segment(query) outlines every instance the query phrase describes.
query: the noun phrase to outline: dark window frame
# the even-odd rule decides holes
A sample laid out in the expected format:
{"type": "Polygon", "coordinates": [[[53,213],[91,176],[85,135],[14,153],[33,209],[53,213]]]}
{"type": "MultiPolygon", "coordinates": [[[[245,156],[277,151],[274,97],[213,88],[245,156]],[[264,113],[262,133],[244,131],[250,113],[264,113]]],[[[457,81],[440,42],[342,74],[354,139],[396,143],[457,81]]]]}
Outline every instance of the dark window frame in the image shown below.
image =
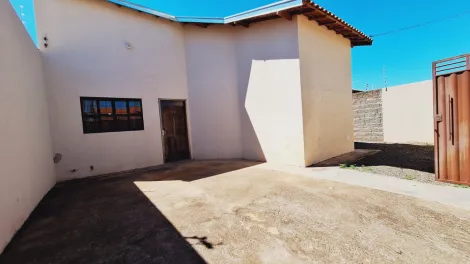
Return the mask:
{"type": "Polygon", "coordinates": [[[144,123],[142,98],[121,98],[99,97],[80,97],[80,101],[82,121],[83,134],[109,133],[117,132],[140,131],[144,130],[145,126],[144,123]],[[101,114],[100,101],[111,101],[112,113],[110,114],[101,114]],[[84,101],[94,101],[93,107],[96,103],[96,112],[92,115],[86,113],[84,107],[84,101]],[[127,114],[116,114],[116,102],[123,101],[126,103],[127,114]],[[98,131],[92,131],[92,129],[87,130],[87,127],[86,123],[91,122],[85,120],[90,117],[96,119],[98,124],[98,131]],[[109,116],[113,118],[111,122],[111,129],[103,130],[102,116],[109,116]],[[126,129],[119,128],[116,121],[118,120],[117,117],[123,117],[127,117],[128,124],[126,129]],[[139,102],[141,111],[138,113],[130,113],[130,102],[139,102]],[[136,128],[131,129],[131,117],[140,117],[142,125],[136,128]]]}

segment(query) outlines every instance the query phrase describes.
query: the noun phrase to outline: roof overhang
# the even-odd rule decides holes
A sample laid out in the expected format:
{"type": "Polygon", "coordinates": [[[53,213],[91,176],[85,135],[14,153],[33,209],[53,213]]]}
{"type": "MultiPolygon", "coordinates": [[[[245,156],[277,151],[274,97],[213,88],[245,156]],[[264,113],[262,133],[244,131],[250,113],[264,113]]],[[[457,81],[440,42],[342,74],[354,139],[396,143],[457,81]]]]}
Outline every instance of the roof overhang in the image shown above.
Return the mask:
{"type": "Polygon", "coordinates": [[[190,17],[174,16],[164,13],[136,4],[132,3],[127,0],[106,0],[121,6],[123,6],[160,17],[175,22],[193,24],[204,27],[216,24],[230,24],[236,26],[242,26],[247,27],[251,24],[268,20],[281,18],[291,20],[292,16],[299,15],[306,16],[309,20],[317,22],[319,26],[323,26],[350,40],[352,46],[372,45],[373,39],[324,8],[310,0],[284,0],[254,9],[226,17],[221,18],[199,17],[190,17]]]}

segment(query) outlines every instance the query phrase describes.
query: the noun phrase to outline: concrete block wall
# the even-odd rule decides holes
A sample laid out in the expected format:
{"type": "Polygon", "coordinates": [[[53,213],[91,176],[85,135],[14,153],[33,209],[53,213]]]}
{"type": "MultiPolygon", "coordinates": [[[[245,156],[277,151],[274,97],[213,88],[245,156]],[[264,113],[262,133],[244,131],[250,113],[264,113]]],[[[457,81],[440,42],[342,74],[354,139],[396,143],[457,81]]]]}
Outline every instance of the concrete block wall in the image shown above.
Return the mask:
{"type": "Polygon", "coordinates": [[[398,143],[421,143],[434,144],[433,103],[433,88],[431,79],[426,81],[419,82],[370,91],[353,93],[354,136],[355,141],[364,141],[398,143]]]}
{"type": "Polygon", "coordinates": [[[354,93],[353,96],[354,136],[354,141],[365,141],[380,142],[384,141],[383,117],[382,104],[382,90],[376,90],[372,91],[354,93]]]}

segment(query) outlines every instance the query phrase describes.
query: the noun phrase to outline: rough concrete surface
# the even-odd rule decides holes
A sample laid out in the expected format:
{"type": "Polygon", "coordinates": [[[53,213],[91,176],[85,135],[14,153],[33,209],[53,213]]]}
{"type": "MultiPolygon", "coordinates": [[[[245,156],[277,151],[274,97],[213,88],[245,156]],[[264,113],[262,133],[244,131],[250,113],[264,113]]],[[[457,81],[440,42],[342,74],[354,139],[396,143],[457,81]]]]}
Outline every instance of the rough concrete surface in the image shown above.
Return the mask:
{"type": "Polygon", "coordinates": [[[48,194],[0,257],[0,263],[293,263],[470,263],[470,211],[401,195],[334,182],[321,180],[269,169],[251,161],[201,161],[182,163],[152,171],[114,177],[87,179],[59,184],[48,194]]]}
{"type": "Polygon", "coordinates": [[[354,151],[349,152],[342,155],[331,158],[313,165],[310,167],[324,167],[341,166],[345,166],[349,164],[353,164],[359,160],[360,160],[368,156],[373,155],[381,151],[379,150],[355,149],[354,151]]]}

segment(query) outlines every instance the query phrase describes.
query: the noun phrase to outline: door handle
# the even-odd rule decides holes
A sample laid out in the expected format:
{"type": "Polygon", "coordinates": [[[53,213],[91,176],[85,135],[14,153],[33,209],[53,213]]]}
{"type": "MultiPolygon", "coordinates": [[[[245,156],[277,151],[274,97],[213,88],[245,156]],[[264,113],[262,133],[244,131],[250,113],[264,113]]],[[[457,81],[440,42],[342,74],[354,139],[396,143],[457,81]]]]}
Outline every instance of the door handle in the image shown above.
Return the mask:
{"type": "Polygon", "coordinates": [[[454,100],[449,95],[449,140],[453,141],[452,142],[452,145],[454,145],[454,135],[455,137],[454,128],[455,127],[454,120],[454,100]]]}
{"type": "Polygon", "coordinates": [[[162,129],[162,134],[164,137],[166,132],[165,129],[162,129]]]}

